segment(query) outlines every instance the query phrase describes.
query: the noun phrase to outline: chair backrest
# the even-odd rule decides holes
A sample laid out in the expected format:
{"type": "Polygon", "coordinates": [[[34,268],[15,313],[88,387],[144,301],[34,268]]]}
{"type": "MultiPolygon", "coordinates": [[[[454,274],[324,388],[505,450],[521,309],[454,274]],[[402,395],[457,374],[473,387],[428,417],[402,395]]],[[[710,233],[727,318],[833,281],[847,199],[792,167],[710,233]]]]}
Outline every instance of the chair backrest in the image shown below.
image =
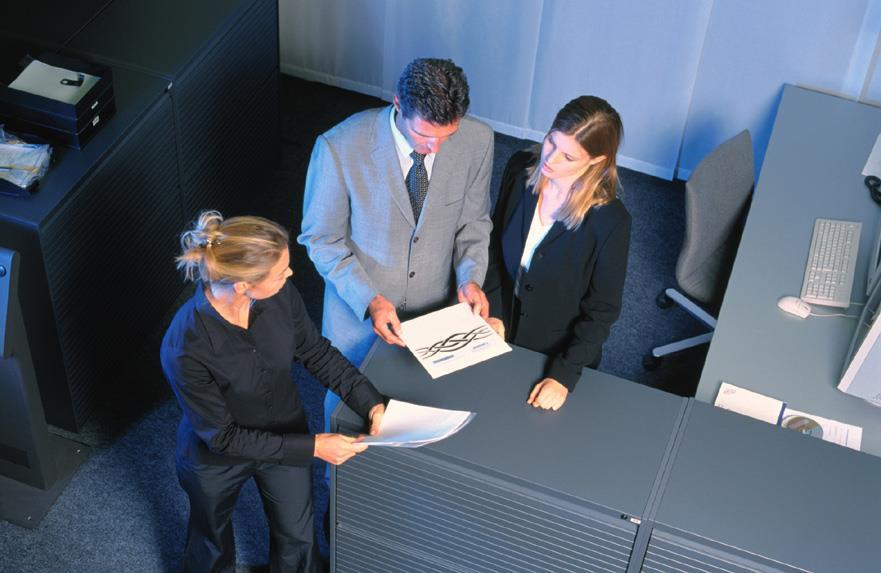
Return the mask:
{"type": "Polygon", "coordinates": [[[729,278],[754,185],[754,161],[751,137],[747,129],[721,144],[700,163],[686,183],[686,224],[685,237],[676,268],[676,278],[680,288],[686,295],[705,305],[716,306],[720,304],[729,278]]]}

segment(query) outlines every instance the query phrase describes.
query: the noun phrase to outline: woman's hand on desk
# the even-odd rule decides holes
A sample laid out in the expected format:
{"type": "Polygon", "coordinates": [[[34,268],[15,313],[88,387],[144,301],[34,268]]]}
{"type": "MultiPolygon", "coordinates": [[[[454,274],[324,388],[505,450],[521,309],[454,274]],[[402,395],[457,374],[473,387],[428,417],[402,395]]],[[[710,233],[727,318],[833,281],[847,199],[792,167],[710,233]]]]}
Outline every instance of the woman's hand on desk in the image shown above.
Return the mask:
{"type": "Polygon", "coordinates": [[[363,435],[356,438],[338,434],[325,433],[325,434],[316,434],[315,439],[314,456],[319,458],[333,465],[340,465],[358,453],[362,452],[367,449],[367,445],[359,443],[363,438],[363,435]]]}
{"type": "Polygon", "coordinates": [[[527,403],[537,408],[557,410],[563,406],[568,396],[569,390],[563,385],[551,378],[545,378],[535,385],[530,394],[527,403]]]}

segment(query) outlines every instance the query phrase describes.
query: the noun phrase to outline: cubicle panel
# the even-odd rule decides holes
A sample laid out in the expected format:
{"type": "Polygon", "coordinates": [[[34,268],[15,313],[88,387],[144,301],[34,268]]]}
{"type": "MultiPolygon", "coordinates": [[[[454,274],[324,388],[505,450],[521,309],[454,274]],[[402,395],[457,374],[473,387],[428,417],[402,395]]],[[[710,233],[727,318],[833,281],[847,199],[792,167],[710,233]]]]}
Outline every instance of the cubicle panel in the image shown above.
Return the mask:
{"type": "MultiPolygon", "coordinates": [[[[200,52],[212,49],[212,42],[230,26],[256,0],[114,0],[78,34],[68,43],[68,48],[81,52],[91,58],[127,66],[168,80],[177,78],[200,52]]],[[[79,5],[81,0],[67,4],[79,5]]]]}
{"type": "Polygon", "coordinates": [[[252,202],[252,198],[265,182],[266,176],[277,161],[280,152],[279,87],[277,74],[273,74],[256,92],[253,99],[245,105],[230,107],[211,129],[205,140],[197,144],[206,146],[204,161],[190,179],[184,181],[184,218],[193,218],[197,212],[207,208],[218,209],[226,216],[241,214],[241,210],[252,202]],[[228,131],[237,125],[234,136],[228,131]]]}
{"type": "Polygon", "coordinates": [[[174,301],[183,287],[173,263],[182,224],[170,100],[165,96],[145,117],[137,130],[112,150],[101,166],[76,188],[42,225],[40,234],[46,272],[74,410],[78,426],[87,418],[94,405],[94,394],[103,375],[110,373],[117,362],[130,354],[143,333],[152,328],[174,301]]]}
{"type": "Polygon", "coordinates": [[[539,571],[626,571],[638,527],[612,511],[578,505],[524,491],[503,481],[415,450],[388,448],[371,448],[368,452],[352,459],[336,470],[335,525],[336,571],[363,571],[362,555],[346,547],[351,540],[360,539],[383,545],[390,559],[397,551],[399,562],[388,564],[390,570],[422,571],[406,565],[410,559],[424,560],[442,571],[532,572],[539,571]]]}
{"type": "MultiPolygon", "coordinates": [[[[263,98],[255,98],[255,94],[262,91],[271,75],[278,75],[278,23],[276,2],[271,0],[258,0],[217,42],[214,48],[177,78],[172,89],[180,138],[182,179],[186,184],[208,168],[214,158],[228,154],[228,148],[232,147],[238,155],[245,155],[251,142],[245,136],[254,123],[259,123],[270,110],[274,113],[274,120],[278,123],[278,108],[268,109],[270,102],[263,98]]],[[[222,166],[222,172],[255,169],[253,165],[233,160],[231,164],[222,166]]],[[[273,142],[278,145],[279,137],[273,142]]]]}
{"type": "Polygon", "coordinates": [[[54,46],[64,45],[105,8],[113,0],[78,0],[74,2],[62,0],[31,0],[24,2],[11,0],[3,3],[3,16],[0,20],[0,35],[31,41],[37,41],[54,46]]]}

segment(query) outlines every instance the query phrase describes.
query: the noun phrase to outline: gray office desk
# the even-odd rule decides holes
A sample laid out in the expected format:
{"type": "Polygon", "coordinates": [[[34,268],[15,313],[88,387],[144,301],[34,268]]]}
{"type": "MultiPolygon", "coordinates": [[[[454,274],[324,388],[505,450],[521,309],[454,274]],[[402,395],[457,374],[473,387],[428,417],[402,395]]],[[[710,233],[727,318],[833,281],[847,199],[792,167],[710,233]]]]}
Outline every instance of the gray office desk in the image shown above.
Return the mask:
{"type": "MultiPolygon", "coordinates": [[[[524,571],[626,571],[638,528],[629,518],[643,518],[656,498],[659,477],[684,409],[686,400],[598,372],[587,370],[561,412],[544,412],[524,404],[531,386],[541,378],[545,356],[522,349],[433,381],[407,350],[378,343],[362,369],[385,395],[404,401],[478,412],[472,423],[452,438],[417,449],[370,448],[335,471],[333,560],[336,571],[524,571]]],[[[342,407],[335,418],[343,427],[358,423],[342,407]]]]}
{"type": "MultiPolygon", "coordinates": [[[[864,185],[861,170],[881,129],[881,112],[879,108],[791,86],[786,85],[734,267],[695,398],[712,404],[723,381],[783,400],[794,408],[863,427],[862,450],[881,457],[881,410],[837,390],[839,376],[855,324],[854,319],[810,317],[804,320],[785,314],[775,304],[782,295],[799,295],[814,221],[818,217],[859,221],[863,224],[852,300],[865,301],[866,263],[876,235],[881,208],[872,202],[864,185]]],[[[862,307],[852,306],[849,312],[857,315],[862,307]]],[[[815,312],[838,312],[817,306],[815,312]]]]}

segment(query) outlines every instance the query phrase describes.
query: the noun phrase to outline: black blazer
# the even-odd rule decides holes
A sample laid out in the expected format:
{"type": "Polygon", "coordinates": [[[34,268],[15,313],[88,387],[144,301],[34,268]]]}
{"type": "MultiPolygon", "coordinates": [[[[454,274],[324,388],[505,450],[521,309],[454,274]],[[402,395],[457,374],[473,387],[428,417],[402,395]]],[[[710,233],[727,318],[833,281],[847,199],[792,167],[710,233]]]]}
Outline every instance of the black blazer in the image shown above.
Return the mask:
{"type": "Polygon", "coordinates": [[[535,161],[536,155],[530,151],[520,151],[513,155],[506,166],[494,214],[489,266],[484,289],[489,298],[491,314],[503,320],[512,343],[546,354],[550,357],[545,375],[573,390],[584,366],[596,367],[600,362],[602,345],[608,337],[610,328],[620,313],[629,247],[631,216],[618,198],[605,205],[590,208],[578,230],[568,231],[562,222],[555,222],[534,253],[529,271],[523,275],[519,303],[519,316],[514,320],[512,314],[516,309],[513,289],[525,243],[538,198],[526,184],[526,168],[535,161]]]}

